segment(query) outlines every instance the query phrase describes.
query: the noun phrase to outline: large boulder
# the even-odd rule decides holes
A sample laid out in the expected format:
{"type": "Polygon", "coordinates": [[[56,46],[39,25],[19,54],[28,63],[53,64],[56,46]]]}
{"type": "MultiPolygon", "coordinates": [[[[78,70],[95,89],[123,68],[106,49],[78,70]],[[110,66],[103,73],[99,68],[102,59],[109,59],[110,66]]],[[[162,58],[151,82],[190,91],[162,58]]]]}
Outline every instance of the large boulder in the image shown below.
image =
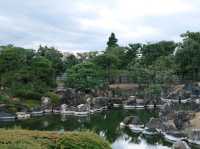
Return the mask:
{"type": "Polygon", "coordinates": [[[125,117],[125,119],[123,121],[124,124],[127,125],[131,123],[133,116],[127,116],[129,117],[125,117]]]}
{"type": "Polygon", "coordinates": [[[151,118],[147,124],[146,125],[147,128],[152,129],[157,129],[164,130],[164,126],[162,122],[159,118],[151,118]]]}
{"type": "Polygon", "coordinates": [[[61,103],[64,103],[70,106],[76,105],[83,104],[86,102],[85,97],[85,93],[75,90],[76,89],[67,88],[65,92],[64,93],[64,94],[61,99],[61,103]]]}
{"type": "Polygon", "coordinates": [[[123,120],[123,123],[126,125],[132,124],[134,125],[138,125],[142,124],[142,123],[139,118],[140,117],[134,116],[129,116],[127,117],[123,120]]]}
{"type": "Polygon", "coordinates": [[[132,119],[131,124],[135,125],[139,125],[142,124],[142,123],[138,116],[133,116],[132,119]]]}
{"type": "Polygon", "coordinates": [[[83,112],[84,111],[88,111],[89,110],[89,106],[86,104],[81,104],[77,106],[78,110],[78,111],[83,112]]]}
{"type": "Polygon", "coordinates": [[[160,112],[160,115],[164,117],[170,113],[172,113],[174,111],[171,103],[165,103],[162,108],[160,112]]]}
{"type": "Polygon", "coordinates": [[[192,130],[191,133],[190,131],[188,135],[189,139],[195,141],[193,142],[198,141],[199,143],[200,139],[200,130],[198,129],[194,130],[196,129],[192,130]]]}
{"type": "Polygon", "coordinates": [[[62,104],[60,108],[62,112],[63,111],[67,111],[66,110],[68,106],[66,104],[62,104]]]}
{"type": "Polygon", "coordinates": [[[51,99],[48,97],[42,97],[41,100],[41,105],[44,106],[49,106],[47,105],[51,104],[51,99]]]}
{"type": "Polygon", "coordinates": [[[136,99],[136,104],[139,105],[144,105],[145,104],[145,100],[143,99],[136,99]]]}
{"type": "Polygon", "coordinates": [[[174,120],[169,120],[171,121],[167,121],[163,123],[165,131],[164,129],[164,131],[168,133],[169,132],[177,131],[176,127],[173,121],[174,120]]]}
{"type": "Polygon", "coordinates": [[[192,115],[190,113],[183,111],[182,112],[178,112],[177,111],[176,116],[174,120],[174,124],[175,124],[177,129],[183,129],[188,126],[192,115]]]}
{"type": "Polygon", "coordinates": [[[175,149],[191,149],[187,144],[185,141],[178,141],[174,143],[172,148],[175,149]]]}
{"type": "Polygon", "coordinates": [[[128,105],[135,105],[136,103],[136,99],[127,99],[129,100],[125,101],[125,104],[128,105]]]}
{"type": "Polygon", "coordinates": [[[136,97],[134,96],[130,96],[129,95],[128,100],[136,100],[136,97]]]}
{"type": "Polygon", "coordinates": [[[102,107],[107,106],[109,99],[108,97],[97,97],[93,99],[92,104],[94,107],[102,107]]]}
{"type": "Polygon", "coordinates": [[[117,97],[112,97],[111,99],[110,97],[110,101],[109,99],[110,103],[115,104],[123,104],[123,100],[124,102],[123,98],[117,97]]]}

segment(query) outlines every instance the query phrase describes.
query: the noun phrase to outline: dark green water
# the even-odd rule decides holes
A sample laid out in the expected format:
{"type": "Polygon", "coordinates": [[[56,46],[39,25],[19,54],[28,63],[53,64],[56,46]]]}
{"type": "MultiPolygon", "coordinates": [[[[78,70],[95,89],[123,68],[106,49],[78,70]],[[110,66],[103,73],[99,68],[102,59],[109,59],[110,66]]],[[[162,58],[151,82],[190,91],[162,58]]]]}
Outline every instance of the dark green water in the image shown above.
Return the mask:
{"type": "Polygon", "coordinates": [[[130,111],[116,109],[118,110],[112,110],[99,113],[85,117],[66,116],[56,115],[48,115],[40,117],[36,117],[26,120],[19,121],[13,122],[0,122],[0,127],[5,128],[11,128],[17,126],[25,129],[38,130],[70,131],[76,131],[89,130],[95,132],[106,139],[112,143],[113,149],[170,149],[171,144],[165,142],[163,138],[159,136],[151,137],[145,136],[141,134],[136,134],[132,133],[129,129],[120,129],[120,122],[122,122],[125,117],[131,115],[135,115],[139,116],[141,120],[145,123],[149,120],[150,117],[156,117],[158,116],[157,112],[153,111],[135,110],[128,110],[130,111]]]}

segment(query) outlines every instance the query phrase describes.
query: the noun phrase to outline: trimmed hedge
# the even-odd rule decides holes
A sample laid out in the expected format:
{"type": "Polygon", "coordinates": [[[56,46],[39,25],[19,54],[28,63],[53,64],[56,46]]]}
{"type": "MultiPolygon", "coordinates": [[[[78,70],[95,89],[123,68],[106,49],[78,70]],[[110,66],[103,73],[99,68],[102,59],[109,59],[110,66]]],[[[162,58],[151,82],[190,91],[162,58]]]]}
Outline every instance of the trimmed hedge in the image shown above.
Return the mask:
{"type": "Polygon", "coordinates": [[[100,138],[100,137],[93,133],[89,132],[67,132],[63,133],[44,131],[36,131],[24,130],[16,129],[10,130],[0,129],[0,148],[7,149],[111,149],[111,148],[108,142],[100,138]]]}

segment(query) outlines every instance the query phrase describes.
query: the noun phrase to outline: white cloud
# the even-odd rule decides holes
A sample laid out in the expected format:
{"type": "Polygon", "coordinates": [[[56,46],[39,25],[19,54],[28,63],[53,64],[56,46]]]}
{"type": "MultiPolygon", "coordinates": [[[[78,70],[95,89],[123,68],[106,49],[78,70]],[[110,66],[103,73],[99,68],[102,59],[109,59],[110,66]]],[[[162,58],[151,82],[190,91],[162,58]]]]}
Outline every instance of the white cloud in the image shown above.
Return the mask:
{"type": "Polygon", "coordinates": [[[163,17],[175,15],[183,13],[188,13],[188,12],[196,10],[196,6],[191,3],[187,1],[181,0],[114,0],[112,8],[107,5],[97,5],[93,2],[85,4],[84,1],[81,5],[79,2],[79,8],[84,12],[90,12],[96,14],[96,18],[89,19],[87,18],[81,18],[79,21],[82,30],[89,30],[94,29],[102,31],[103,30],[109,32],[113,31],[119,33],[123,39],[134,38],[140,38],[148,36],[148,37],[155,36],[160,36],[160,30],[150,25],[143,23],[144,17],[163,17]]]}
{"type": "Polygon", "coordinates": [[[121,37],[127,38],[125,39],[136,38],[140,38],[146,36],[154,36],[154,35],[158,36],[160,33],[161,32],[157,29],[149,26],[140,26],[136,28],[134,32],[130,32],[129,30],[124,31],[124,35],[122,31],[122,34],[123,36],[121,37]]]}
{"type": "Polygon", "coordinates": [[[125,16],[133,18],[133,17],[150,16],[155,16],[170,15],[185,12],[191,11],[194,8],[192,4],[186,1],[182,0],[130,0],[122,1],[124,0],[119,0],[118,5],[118,15],[125,16]]]}

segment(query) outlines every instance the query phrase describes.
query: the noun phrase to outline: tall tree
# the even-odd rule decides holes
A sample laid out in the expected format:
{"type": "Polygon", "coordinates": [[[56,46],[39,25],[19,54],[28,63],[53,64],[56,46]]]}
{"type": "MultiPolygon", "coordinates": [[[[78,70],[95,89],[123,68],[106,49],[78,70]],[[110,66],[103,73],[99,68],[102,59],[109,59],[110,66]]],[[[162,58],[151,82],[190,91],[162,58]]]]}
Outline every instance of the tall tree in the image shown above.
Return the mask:
{"type": "Polygon", "coordinates": [[[55,87],[55,72],[56,72],[52,65],[52,62],[43,56],[38,56],[38,55],[34,50],[15,47],[10,45],[8,46],[2,46],[0,52],[0,85],[2,89],[3,87],[5,91],[11,95],[27,99],[39,99],[42,95],[42,94],[55,87]]]}
{"type": "Polygon", "coordinates": [[[118,64],[118,60],[116,56],[115,55],[107,54],[104,54],[100,55],[94,58],[93,61],[96,65],[103,69],[105,73],[104,72],[106,80],[110,83],[111,83],[112,77],[114,75],[113,73],[115,69],[116,69],[118,64]]]}
{"type": "Polygon", "coordinates": [[[118,39],[116,38],[114,33],[111,33],[111,34],[107,43],[107,49],[111,48],[118,47],[118,43],[117,45],[118,39]]]}
{"type": "Polygon", "coordinates": [[[146,65],[150,65],[158,58],[162,56],[167,56],[173,54],[174,51],[177,45],[172,41],[159,41],[161,42],[147,44],[143,45],[142,50],[141,48],[142,55],[142,59],[144,64],[146,65]]]}
{"type": "Polygon", "coordinates": [[[25,65],[30,64],[31,61],[34,55],[34,51],[30,49],[26,49],[12,46],[8,45],[10,46],[4,46],[0,52],[0,73],[3,73],[8,71],[12,71],[18,69],[19,69],[25,65]]]}
{"type": "Polygon", "coordinates": [[[126,62],[126,54],[127,48],[125,47],[118,47],[120,46],[111,48],[104,53],[107,55],[109,55],[116,58],[118,62],[117,63],[116,67],[119,69],[121,69],[125,68],[126,62]]]}
{"type": "Polygon", "coordinates": [[[124,62],[124,66],[126,66],[126,70],[128,66],[131,62],[132,64],[136,63],[137,59],[138,60],[141,48],[142,48],[142,44],[140,43],[136,43],[134,44],[129,44],[129,45],[126,49],[125,57],[123,61],[124,62]]]}
{"type": "Polygon", "coordinates": [[[73,66],[79,63],[79,59],[73,54],[68,55],[70,56],[65,57],[64,61],[63,62],[64,64],[64,68],[65,70],[69,69],[73,66]]]}
{"type": "Polygon", "coordinates": [[[191,80],[200,80],[200,74],[199,76],[200,68],[200,32],[188,32],[182,35],[183,39],[183,42],[179,47],[176,52],[175,57],[176,62],[177,66],[177,72],[181,77],[182,79],[191,80]]]}
{"type": "Polygon", "coordinates": [[[67,72],[67,76],[66,83],[67,87],[70,87],[85,91],[91,90],[97,88],[101,86],[103,82],[102,77],[101,70],[98,66],[93,63],[89,62],[84,62],[80,64],[78,64],[74,66],[70,69],[67,72]]]}
{"type": "Polygon", "coordinates": [[[58,75],[64,71],[64,65],[62,59],[63,56],[61,52],[60,52],[56,49],[53,47],[50,48],[46,46],[42,47],[41,45],[38,50],[38,55],[41,56],[45,57],[46,58],[53,63],[52,64],[52,65],[55,70],[57,75],[58,75]]]}

